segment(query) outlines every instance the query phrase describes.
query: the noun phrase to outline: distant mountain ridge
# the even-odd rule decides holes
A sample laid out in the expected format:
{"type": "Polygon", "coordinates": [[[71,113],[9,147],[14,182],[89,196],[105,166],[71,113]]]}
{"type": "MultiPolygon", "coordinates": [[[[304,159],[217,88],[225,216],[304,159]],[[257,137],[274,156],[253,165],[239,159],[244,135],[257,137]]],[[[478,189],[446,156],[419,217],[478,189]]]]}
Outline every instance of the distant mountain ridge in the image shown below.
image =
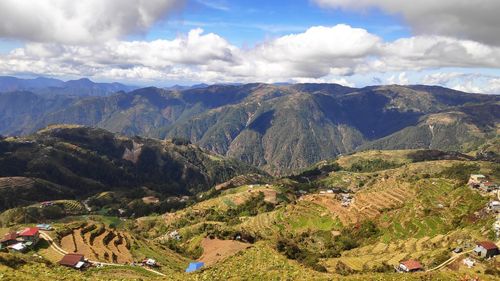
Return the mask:
{"type": "Polygon", "coordinates": [[[101,128],[131,136],[136,135],[159,138],[180,137],[222,155],[238,159],[261,168],[275,175],[288,174],[299,170],[319,161],[362,149],[389,149],[424,148],[467,151],[476,147],[488,139],[498,135],[500,115],[500,96],[471,94],[435,86],[401,86],[395,85],[354,88],[333,84],[306,84],[276,85],[254,83],[241,85],[215,85],[185,89],[166,90],[152,87],[139,89],[126,93],[122,92],[104,97],[51,97],[23,92],[0,94],[0,133],[6,135],[31,133],[50,124],[78,124],[101,128]]]}
{"type": "Polygon", "coordinates": [[[15,77],[5,76],[0,76],[0,92],[30,91],[37,94],[48,95],[64,95],[87,96],[106,96],[121,91],[127,92],[138,88],[134,86],[130,86],[118,83],[96,83],[86,78],[75,80],[64,81],[56,79],[41,77],[30,79],[23,79],[15,77]]]}

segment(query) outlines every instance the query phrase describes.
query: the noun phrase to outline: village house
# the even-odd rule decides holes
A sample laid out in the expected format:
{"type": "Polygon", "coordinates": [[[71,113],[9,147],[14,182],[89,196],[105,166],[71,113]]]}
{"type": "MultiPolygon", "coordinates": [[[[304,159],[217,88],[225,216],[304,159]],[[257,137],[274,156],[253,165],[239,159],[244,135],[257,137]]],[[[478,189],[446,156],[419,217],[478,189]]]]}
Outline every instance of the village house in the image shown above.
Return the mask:
{"type": "Polygon", "coordinates": [[[423,268],[421,264],[418,261],[410,259],[410,260],[400,262],[398,269],[398,271],[403,272],[414,272],[423,270],[423,268]]]}
{"type": "Polygon", "coordinates": [[[489,241],[483,241],[477,243],[475,248],[474,251],[477,255],[483,258],[489,258],[499,254],[499,250],[498,248],[493,242],[489,241]]]}
{"type": "Polygon", "coordinates": [[[497,185],[495,183],[488,181],[484,181],[486,182],[481,182],[479,185],[479,189],[482,191],[486,192],[490,192],[495,190],[497,189],[497,185]]]}
{"type": "Polygon", "coordinates": [[[146,196],[148,197],[143,197],[142,199],[145,204],[158,204],[160,201],[160,199],[154,196],[146,196]]]}
{"type": "Polygon", "coordinates": [[[21,242],[17,242],[17,243],[7,246],[8,249],[14,251],[19,252],[23,252],[27,250],[27,248],[26,244],[21,242]]]}
{"type": "Polygon", "coordinates": [[[44,201],[46,202],[41,202],[40,204],[40,208],[48,207],[49,206],[53,206],[54,204],[54,202],[50,201],[44,201]]]}
{"type": "Polygon", "coordinates": [[[12,232],[5,234],[1,241],[0,239],[0,244],[4,246],[5,247],[18,243],[17,238],[18,238],[18,234],[15,232],[12,232]]]}
{"type": "Polygon", "coordinates": [[[500,212],[500,201],[493,201],[489,203],[488,204],[488,209],[493,212],[500,212]]]}
{"type": "Polygon", "coordinates": [[[70,267],[76,269],[81,269],[86,268],[87,264],[83,255],[80,254],[70,253],[64,256],[59,262],[60,265],[70,267]]]}
{"type": "Polygon", "coordinates": [[[19,233],[19,238],[26,244],[31,241],[31,245],[34,245],[38,243],[39,239],[39,235],[40,235],[38,227],[31,227],[25,229],[19,233]]]}
{"type": "Polygon", "coordinates": [[[142,260],[142,264],[145,265],[152,267],[158,267],[160,266],[158,262],[156,260],[149,258],[142,260]]]}
{"type": "Polygon", "coordinates": [[[178,231],[176,230],[173,231],[169,233],[168,232],[168,237],[171,239],[180,240],[181,238],[181,237],[178,231]]]}
{"type": "Polygon", "coordinates": [[[470,268],[474,267],[475,263],[475,261],[473,259],[469,258],[465,258],[463,261],[464,264],[469,268],[470,268]]]}
{"type": "Polygon", "coordinates": [[[484,175],[480,174],[471,174],[468,183],[471,187],[479,187],[479,184],[487,179],[486,178],[484,175]]]}
{"type": "Polygon", "coordinates": [[[494,222],[493,227],[493,228],[496,232],[500,232],[500,220],[498,220],[494,222]]]}

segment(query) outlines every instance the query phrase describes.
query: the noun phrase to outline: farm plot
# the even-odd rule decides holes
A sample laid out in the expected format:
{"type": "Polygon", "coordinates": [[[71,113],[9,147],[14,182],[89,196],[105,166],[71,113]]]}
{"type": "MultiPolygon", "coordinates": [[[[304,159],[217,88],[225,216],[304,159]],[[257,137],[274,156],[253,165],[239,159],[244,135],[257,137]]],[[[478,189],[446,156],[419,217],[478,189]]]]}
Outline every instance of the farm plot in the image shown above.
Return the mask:
{"type": "Polygon", "coordinates": [[[56,205],[59,205],[65,210],[66,214],[81,214],[86,212],[86,208],[85,207],[81,202],[74,200],[57,200],[52,202],[56,205]]]}
{"type": "Polygon", "coordinates": [[[61,247],[68,252],[76,252],[84,255],[91,260],[96,260],[105,262],[124,263],[132,262],[133,258],[130,252],[130,239],[127,234],[116,231],[110,230],[99,224],[91,224],[84,227],[74,229],[71,233],[61,238],[61,247]]]}
{"type": "Polygon", "coordinates": [[[203,248],[203,253],[199,260],[199,261],[203,262],[208,266],[212,265],[245,249],[246,249],[252,246],[246,243],[241,242],[232,240],[224,240],[216,239],[204,238],[201,243],[201,247],[203,248]]]}
{"type": "Polygon", "coordinates": [[[361,220],[378,217],[384,211],[396,208],[403,207],[406,196],[413,193],[409,188],[398,186],[393,188],[388,188],[378,191],[374,191],[360,192],[355,195],[353,201],[349,207],[343,207],[338,199],[335,198],[335,195],[327,194],[314,194],[303,197],[303,200],[310,201],[326,208],[333,216],[338,217],[342,224],[347,225],[356,223],[361,220]]]}
{"type": "Polygon", "coordinates": [[[0,189],[6,188],[9,187],[15,187],[20,188],[31,187],[35,182],[34,180],[29,178],[23,177],[1,177],[0,180],[0,189]]]}
{"type": "Polygon", "coordinates": [[[428,237],[424,237],[419,239],[413,238],[405,240],[397,240],[390,243],[377,243],[370,245],[343,252],[341,257],[322,260],[329,272],[335,272],[337,263],[341,262],[350,268],[355,271],[361,271],[374,268],[383,264],[387,264],[393,266],[397,265],[402,260],[410,258],[417,259],[424,263],[429,263],[432,256],[437,252],[441,251],[443,247],[448,247],[446,236],[440,235],[432,238],[428,237]]]}

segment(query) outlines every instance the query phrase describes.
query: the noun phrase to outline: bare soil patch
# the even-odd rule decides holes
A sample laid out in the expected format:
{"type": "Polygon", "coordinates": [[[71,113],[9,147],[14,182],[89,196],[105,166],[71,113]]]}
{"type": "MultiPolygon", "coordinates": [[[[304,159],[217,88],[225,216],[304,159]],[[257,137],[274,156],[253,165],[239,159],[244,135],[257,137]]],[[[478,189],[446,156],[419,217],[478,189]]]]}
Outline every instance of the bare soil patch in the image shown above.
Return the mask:
{"type": "Polygon", "coordinates": [[[201,245],[203,249],[203,254],[198,261],[204,262],[206,266],[212,265],[222,260],[234,255],[239,252],[252,246],[249,244],[233,240],[223,240],[206,238],[202,240],[201,245]]]}

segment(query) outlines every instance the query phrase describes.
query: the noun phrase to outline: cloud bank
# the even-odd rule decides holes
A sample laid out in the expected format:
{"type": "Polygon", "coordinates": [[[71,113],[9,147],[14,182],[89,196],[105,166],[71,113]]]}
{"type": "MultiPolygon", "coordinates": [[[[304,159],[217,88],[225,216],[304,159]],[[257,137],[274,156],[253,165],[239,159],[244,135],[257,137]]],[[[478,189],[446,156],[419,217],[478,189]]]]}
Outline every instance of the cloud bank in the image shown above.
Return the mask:
{"type": "Polygon", "coordinates": [[[184,4],[185,0],[84,0],[80,1],[60,0],[1,0],[0,5],[0,37],[19,39],[38,42],[47,42],[88,44],[125,36],[131,34],[145,32],[156,22],[163,19],[167,15],[177,10],[184,4]]]}
{"type": "Polygon", "coordinates": [[[468,39],[492,45],[500,45],[500,38],[498,35],[498,28],[500,25],[500,17],[497,15],[500,10],[500,1],[496,0],[426,0],[412,1],[390,0],[311,0],[322,7],[329,8],[336,8],[361,11],[372,8],[377,8],[389,14],[401,15],[413,29],[416,34],[438,35],[449,36],[464,39],[468,39]]]}
{"type": "MultiPolygon", "coordinates": [[[[389,42],[363,29],[341,24],[329,27],[321,26],[312,27],[302,33],[293,34],[276,38],[246,49],[232,45],[228,40],[214,33],[206,33],[201,29],[195,29],[172,40],[136,41],[110,40],[99,44],[87,45],[56,43],[28,43],[22,48],[15,49],[9,53],[0,57],[0,74],[30,73],[57,76],[82,76],[118,80],[228,82],[328,81],[341,80],[352,75],[393,72],[417,71],[447,67],[476,68],[500,68],[500,48],[469,40],[462,40],[441,36],[416,36],[389,42]]],[[[394,77],[391,81],[405,84],[408,80],[404,75],[394,77]]]]}

